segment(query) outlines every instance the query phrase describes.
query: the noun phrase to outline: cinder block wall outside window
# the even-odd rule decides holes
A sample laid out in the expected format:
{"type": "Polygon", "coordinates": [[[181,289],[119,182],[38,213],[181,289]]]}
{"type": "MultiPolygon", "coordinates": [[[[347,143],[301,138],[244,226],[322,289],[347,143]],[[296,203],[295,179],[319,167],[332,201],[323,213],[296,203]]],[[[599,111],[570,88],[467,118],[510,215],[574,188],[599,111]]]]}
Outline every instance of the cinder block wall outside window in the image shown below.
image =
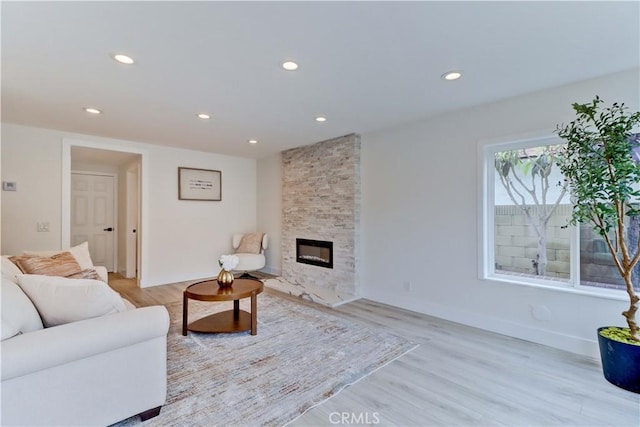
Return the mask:
{"type": "MultiPolygon", "coordinates": [[[[525,215],[519,207],[512,205],[495,206],[495,254],[496,270],[501,271],[528,274],[536,274],[532,261],[536,259],[538,237],[525,215]]],[[[582,225],[580,230],[581,282],[591,282],[608,284],[625,285],[621,280],[604,241],[600,236],[595,233],[589,225],[582,225]]],[[[549,221],[547,231],[547,256],[548,262],[546,276],[564,279],[569,279],[570,269],[570,229],[562,228],[568,224],[571,213],[571,205],[559,205],[549,221]]],[[[529,206],[530,212],[533,216],[537,215],[537,206],[529,206]]]]}

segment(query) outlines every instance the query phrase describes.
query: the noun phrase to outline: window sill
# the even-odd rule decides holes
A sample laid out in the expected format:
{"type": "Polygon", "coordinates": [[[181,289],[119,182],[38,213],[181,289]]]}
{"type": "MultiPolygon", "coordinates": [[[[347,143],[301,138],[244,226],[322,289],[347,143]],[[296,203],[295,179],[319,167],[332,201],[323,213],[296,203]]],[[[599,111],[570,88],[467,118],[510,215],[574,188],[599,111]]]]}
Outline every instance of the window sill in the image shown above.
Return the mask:
{"type": "Polygon", "coordinates": [[[481,280],[518,285],[553,291],[604,299],[622,301],[628,301],[628,294],[624,290],[604,289],[593,289],[586,287],[575,287],[569,282],[564,283],[559,281],[543,280],[532,281],[518,280],[517,276],[494,274],[481,277],[481,280]]]}

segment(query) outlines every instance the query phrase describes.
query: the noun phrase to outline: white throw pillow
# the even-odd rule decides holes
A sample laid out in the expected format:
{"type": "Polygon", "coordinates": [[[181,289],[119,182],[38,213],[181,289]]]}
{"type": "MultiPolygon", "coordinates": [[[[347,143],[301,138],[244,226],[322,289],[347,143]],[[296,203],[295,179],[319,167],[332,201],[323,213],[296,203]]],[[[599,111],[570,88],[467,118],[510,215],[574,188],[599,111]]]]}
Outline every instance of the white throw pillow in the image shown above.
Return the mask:
{"type": "Polygon", "coordinates": [[[83,270],[86,269],[90,269],[94,267],[89,251],[88,242],[85,242],[80,244],[69,249],[69,250],[76,259],[76,260],[83,270]]]}
{"type": "MultiPolygon", "coordinates": [[[[43,329],[43,324],[40,316],[33,303],[23,291],[17,283],[17,279],[8,277],[3,271],[0,284],[1,288],[0,308],[1,306],[1,315],[3,323],[7,323],[19,331],[24,333],[33,331],[43,329]]],[[[4,330],[2,334],[4,337],[4,330]]]]}
{"type": "Polygon", "coordinates": [[[92,269],[94,265],[90,256],[88,242],[84,242],[67,250],[55,251],[39,251],[27,250],[23,251],[23,255],[31,255],[49,257],[53,256],[62,252],[70,252],[76,260],[76,261],[80,266],[82,270],[88,269],[92,269]]]}
{"type": "Polygon", "coordinates": [[[71,279],[55,276],[33,275],[18,275],[18,283],[31,300],[40,314],[45,327],[49,327],[110,314],[127,310],[123,300],[119,294],[111,289],[107,284],[99,280],[87,279],[71,279]]]}

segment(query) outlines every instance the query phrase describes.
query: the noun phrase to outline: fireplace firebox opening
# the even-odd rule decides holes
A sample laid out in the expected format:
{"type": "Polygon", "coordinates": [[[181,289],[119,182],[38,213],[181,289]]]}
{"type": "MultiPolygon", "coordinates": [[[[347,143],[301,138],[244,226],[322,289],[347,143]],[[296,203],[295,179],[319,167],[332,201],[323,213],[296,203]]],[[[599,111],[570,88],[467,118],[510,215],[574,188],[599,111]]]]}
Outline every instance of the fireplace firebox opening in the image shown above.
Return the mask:
{"type": "Polygon", "coordinates": [[[333,242],[304,239],[300,239],[296,238],[296,258],[297,262],[328,268],[333,268],[333,242]]]}

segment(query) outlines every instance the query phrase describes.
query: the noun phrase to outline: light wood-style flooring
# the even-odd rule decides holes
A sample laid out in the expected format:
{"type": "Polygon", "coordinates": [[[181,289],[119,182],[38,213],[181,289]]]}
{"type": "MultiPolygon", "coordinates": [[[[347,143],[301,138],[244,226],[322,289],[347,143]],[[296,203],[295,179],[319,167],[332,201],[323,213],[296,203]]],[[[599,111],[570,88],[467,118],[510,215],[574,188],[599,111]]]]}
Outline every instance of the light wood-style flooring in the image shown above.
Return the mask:
{"type": "MultiPolygon", "coordinates": [[[[622,390],[605,381],[597,361],[570,353],[362,299],[334,309],[316,307],[377,328],[382,328],[418,343],[419,347],[376,371],[325,402],[313,408],[289,425],[296,426],[368,425],[399,426],[640,426],[640,395],[622,390]]],[[[111,274],[110,285],[137,306],[144,306],[181,301],[183,290],[190,282],[139,289],[134,282],[111,274]]],[[[273,295],[281,295],[274,291],[265,290],[273,295]]]]}

